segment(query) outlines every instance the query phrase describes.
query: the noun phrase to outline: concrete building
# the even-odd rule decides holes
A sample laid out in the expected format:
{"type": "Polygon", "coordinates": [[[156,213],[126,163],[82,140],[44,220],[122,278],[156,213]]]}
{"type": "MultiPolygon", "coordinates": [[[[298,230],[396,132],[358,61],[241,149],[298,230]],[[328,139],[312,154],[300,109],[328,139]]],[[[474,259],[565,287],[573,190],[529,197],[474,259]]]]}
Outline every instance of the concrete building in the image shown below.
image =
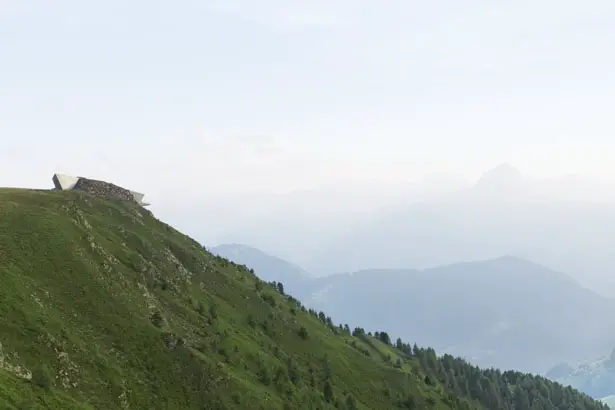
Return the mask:
{"type": "Polygon", "coordinates": [[[110,183],[81,177],[75,177],[57,173],[52,178],[56,190],[81,190],[106,199],[113,200],[132,200],[144,207],[150,204],[143,202],[144,194],[126,189],[110,183]]]}

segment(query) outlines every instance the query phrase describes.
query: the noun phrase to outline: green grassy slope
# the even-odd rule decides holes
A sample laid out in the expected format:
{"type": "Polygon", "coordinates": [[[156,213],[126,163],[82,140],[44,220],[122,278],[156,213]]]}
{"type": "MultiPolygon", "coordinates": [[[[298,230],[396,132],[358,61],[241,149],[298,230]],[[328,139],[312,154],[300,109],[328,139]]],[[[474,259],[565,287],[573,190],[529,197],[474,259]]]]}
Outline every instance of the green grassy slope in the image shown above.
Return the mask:
{"type": "MultiPolygon", "coordinates": [[[[79,192],[0,190],[0,408],[105,409],[370,409],[425,408],[441,409],[489,407],[487,398],[450,380],[441,370],[452,370],[444,365],[433,366],[428,357],[409,355],[368,335],[355,336],[303,308],[301,304],[255,277],[248,269],[207,253],[199,244],[155,219],[148,211],[126,204],[106,202],[79,192]]],[[[572,390],[567,395],[583,405],[569,408],[601,408],[572,390]]],[[[501,394],[516,386],[506,384],[501,394]]]]}

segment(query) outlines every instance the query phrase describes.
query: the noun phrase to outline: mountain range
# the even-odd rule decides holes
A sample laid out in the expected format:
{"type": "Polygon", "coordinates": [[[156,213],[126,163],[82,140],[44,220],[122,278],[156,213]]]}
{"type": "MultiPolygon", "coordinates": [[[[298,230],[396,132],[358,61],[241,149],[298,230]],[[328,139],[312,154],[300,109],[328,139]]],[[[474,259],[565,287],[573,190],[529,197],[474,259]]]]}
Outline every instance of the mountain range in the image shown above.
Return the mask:
{"type": "Polygon", "coordinates": [[[605,296],[615,296],[615,255],[610,251],[615,238],[615,185],[612,181],[578,177],[573,175],[549,178],[529,178],[510,164],[503,164],[486,172],[476,181],[465,185],[460,182],[441,183],[446,178],[440,178],[434,188],[428,183],[380,187],[376,184],[371,185],[314,190],[237,200],[238,207],[248,203],[263,210],[258,214],[250,215],[249,220],[229,226],[213,243],[246,243],[264,251],[292,261],[316,276],[370,269],[426,269],[466,261],[494,259],[503,255],[513,255],[566,273],[585,286],[605,296]]]}
{"type": "Polygon", "coordinates": [[[341,235],[326,241],[320,254],[301,264],[307,269],[316,272],[345,272],[371,268],[429,268],[464,261],[492,259],[504,255],[513,255],[565,272],[595,291],[611,296],[615,290],[615,278],[611,273],[615,268],[615,257],[611,251],[611,245],[615,239],[615,208],[608,196],[600,200],[582,196],[581,185],[574,178],[536,181],[524,177],[514,168],[504,165],[487,172],[474,186],[437,199],[403,204],[355,227],[341,235]]]}
{"type": "MultiPolygon", "coordinates": [[[[615,346],[615,320],[612,313],[615,309],[614,301],[588,290],[567,275],[516,257],[506,256],[488,260],[455,264],[423,270],[403,269],[372,269],[305,280],[305,274],[296,295],[312,308],[328,312],[337,319],[352,326],[358,323],[371,328],[382,327],[404,339],[432,346],[439,352],[462,356],[482,366],[491,366],[543,373],[554,364],[564,360],[575,361],[585,359],[615,346]]],[[[271,258],[275,263],[275,280],[285,283],[283,265],[278,258],[271,258]]],[[[260,252],[261,260],[255,273],[267,276],[267,258],[260,252]]],[[[287,264],[288,279],[292,284],[296,277],[296,266],[287,264]]],[[[228,246],[225,246],[229,259],[234,260],[228,246]]]]}

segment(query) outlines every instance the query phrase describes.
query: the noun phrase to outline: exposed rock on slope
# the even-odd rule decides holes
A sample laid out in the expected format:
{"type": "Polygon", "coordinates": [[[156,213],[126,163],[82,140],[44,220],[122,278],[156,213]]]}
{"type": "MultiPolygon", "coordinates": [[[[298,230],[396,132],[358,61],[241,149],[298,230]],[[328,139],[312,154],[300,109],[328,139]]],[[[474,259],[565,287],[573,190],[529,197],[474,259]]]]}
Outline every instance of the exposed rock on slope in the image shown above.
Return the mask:
{"type": "Polygon", "coordinates": [[[135,201],[132,193],[128,190],[111,183],[107,182],[89,179],[80,177],[78,182],[75,185],[73,189],[83,191],[99,197],[103,199],[112,200],[135,201]]]}

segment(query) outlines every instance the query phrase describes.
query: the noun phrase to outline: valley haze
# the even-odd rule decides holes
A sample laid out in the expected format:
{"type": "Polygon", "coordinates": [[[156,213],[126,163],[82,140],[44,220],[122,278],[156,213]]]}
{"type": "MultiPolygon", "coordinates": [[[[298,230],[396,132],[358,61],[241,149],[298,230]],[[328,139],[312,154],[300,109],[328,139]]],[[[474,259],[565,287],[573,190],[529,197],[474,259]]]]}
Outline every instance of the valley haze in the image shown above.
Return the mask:
{"type": "Polygon", "coordinates": [[[243,243],[294,262],[311,274],[317,276],[368,269],[420,269],[467,261],[491,259],[506,255],[517,256],[568,274],[584,286],[604,295],[615,295],[615,255],[610,251],[615,239],[615,187],[612,181],[571,176],[537,179],[526,176],[509,164],[502,164],[484,173],[477,181],[455,189],[443,190],[426,182],[422,184],[391,187],[381,186],[361,191],[353,187],[293,192],[289,194],[238,199],[236,203],[258,203],[264,210],[250,214],[250,221],[212,238],[225,243],[243,243]]]}
{"type": "Polygon", "coordinates": [[[610,0],[598,0],[585,7],[572,0],[519,1],[509,5],[455,2],[349,1],[246,1],[166,1],[153,8],[149,2],[110,0],[95,6],[76,0],[62,0],[54,3],[0,2],[0,52],[4,61],[0,85],[0,162],[8,172],[0,173],[0,186],[45,187],[50,171],[91,177],[146,191],[154,213],[206,244],[243,243],[292,261],[316,275],[371,268],[422,268],[513,254],[570,274],[594,290],[613,294],[613,262],[609,251],[613,220],[615,125],[610,107],[615,106],[615,54],[604,52],[611,44],[615,7],[610,0]],[[502,201],[494,201],[473,186],[485,172],[507,162],[521,172],[522,184],[514,172],[483,181],[502,201]],[[471,192],[470,198],[459,198],[458,191],[471,192]]]}
{"type": "MultiPolygon", "coordinates": [[[[615,161],[615,52],[615,2],[559,0],[500,2],[443,0],[436,2],[389,0],[196,0],[0,1],[0,188],[0,212],[1,295],[0,314],[0,394],[18,408],[23,393],[42,400],[41,407],[125,406],[198,407],[204,395],[222,408],[269,396],[277,408],[299,406],[364,408],[421,407],[410,398],[429,400],[438,408],[521,408],[557,406],[602,409],[585,396],[540,378],[506,371],[511,368],[551,375],[592,395],[615,398],[609,386],[615,335],[615,161]],[[137,191],[126,191],[139,202],[147,192],[147,210],[97,199],[75,190],[49,190],[52,173],[88,176],[80,183],[105,181],[137,191]],[[23,380],[24,372],[43,360],[50,366],[69,368],[72,359],[83,369],[84,388],[44,391],[23,380]],[[448,356],[436,358],[435,351],[463,355],[476,364],[503,368],[483,371],[448,356]],[[73,350],[58,363],[55,340],[63,339],[73,350]],[[189,270],[204,283],[219,283],[220,289],[182,281],[189,270]],[[233,379],[233,389],[220,392],[217,376],[233,379]],[[426,348],[413,357],[408,343],[415,341],[426,348]],[[128,365],[121,354],[122,347],[140,362],[128,365]],[[341,376],[346,362],[355,367],[347,376],[341,376]],[[250,271],[277,285],[268,287],[250,271]],[[36,292],[50,288],[50,300],[36,292]],[[339,328],[342,321],[362,328],[339,328]],[[238,307],[247,302],[253,316],[238,307]]],[[[39,369],[36,379],[45,384],[46,369],[39,369]]]]}

